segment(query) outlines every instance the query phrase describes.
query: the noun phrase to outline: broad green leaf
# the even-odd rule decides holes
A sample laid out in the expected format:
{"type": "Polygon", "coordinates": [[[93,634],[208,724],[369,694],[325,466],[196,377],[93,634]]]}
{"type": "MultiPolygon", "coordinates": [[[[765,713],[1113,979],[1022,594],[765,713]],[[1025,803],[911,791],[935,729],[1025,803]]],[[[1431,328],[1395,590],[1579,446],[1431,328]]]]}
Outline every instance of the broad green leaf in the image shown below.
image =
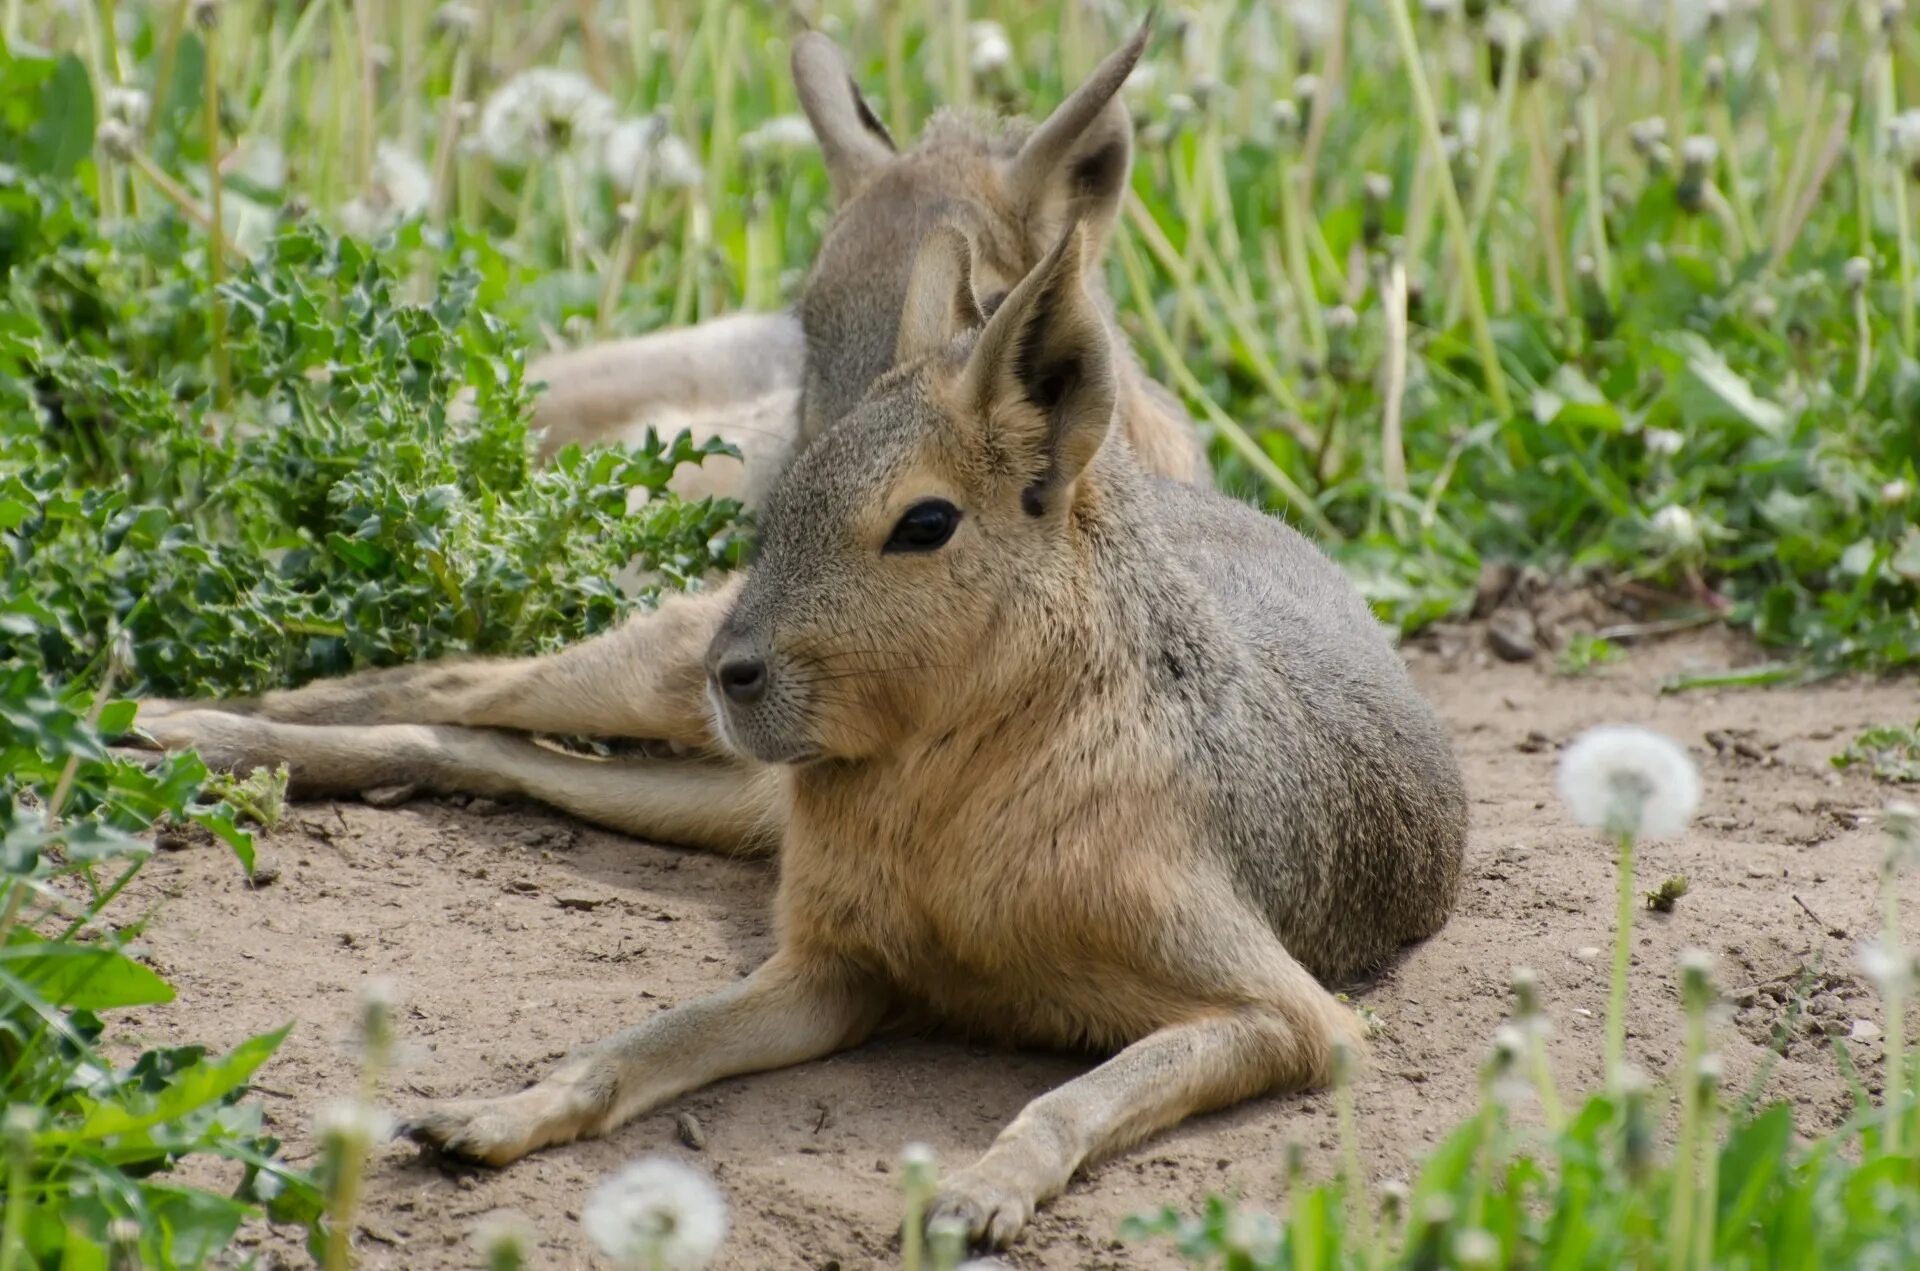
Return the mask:
{"type": "Polygon", "coordinates": [[[34,171],[43,177],[68,178],[92,150],[95,126],[95,106],[91,83],[83,62],[71,53],[61,58],[54,72],[41,91],[39,119],[32,133],[28,157],[34,171]]]}
{"type": "Polygon", "coordinates": [[[173,1000],[174,990],[159,975],[113,948],[40,941],[24,931],[15,931],[0,952],[0,964],[46,1003],[63,1008],[97,1011],[114,1008],[162,1003],[173,1000]]]}

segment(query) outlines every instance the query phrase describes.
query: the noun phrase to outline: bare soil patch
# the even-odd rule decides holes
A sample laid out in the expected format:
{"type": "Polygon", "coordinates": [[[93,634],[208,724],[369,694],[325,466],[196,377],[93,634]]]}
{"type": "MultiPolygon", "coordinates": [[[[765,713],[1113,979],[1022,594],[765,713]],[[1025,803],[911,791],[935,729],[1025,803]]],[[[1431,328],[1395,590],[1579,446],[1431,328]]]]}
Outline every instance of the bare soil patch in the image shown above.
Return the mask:
{"type": "MultiPolygon", "coordinates": [[[[1525,964],[1540,973],[1556,1026],[1552,1055],[1563,1092],[1590,1088],[1599,1074],[1613,906],[1611,858],[1591,836],[1566,824],[1552,786],[1556,747],[1589,724],[1625,721],[1656,727],[1686,744],[1703,770],[1702,814],[1685,838],[1642,846],[1639,873],[1647,888],[1683,873],[1691,886],[1670,915],[1647,914],[1637,926],[1630,1054],[1656,1075],[1678,1051],[1675,955],[1691,944],[1711,950],[1736,1009],[1716,1035],[1736,1087],[1763,1075],[1767,1094],[1794,1100],[1802,1132],[1825,1130],[1846,1115],[1850,1097],[1827,1035],[1877,1017],[1877,1004],[1855,971],[1854,947],[1876,933],[1874,889],[1884,844],[1874,814],[1890,791],[1828,762],[1859,727],[1920,718],[1920,684],[1842,680],[1807,687],[1656,695],[1662,675],[1750,657],[1730,636],[1696,633],[1576,679],[1487,659],[1479,638],[1408,650],[1420,684],[1451,723],[1474,805],[1466,887],[1450,926],[1352,996],[1378,1015],[1382,1031],[1357,1094],[1364,1161],[1376,1177],[1407,1177],[1417,1157],[1472,1108],[1491,1032],[1506,1013],[1509,970],[1525,964]],[[1785,1022],[1785,1054],[1764,1069],[1770,1036],[1785,1022]],[[1804,1012],[1793,990],[1812,984],[1804,1012]]],[[[117,1018],[126,1041],[228,1045],[292,1019],[296,1030],[259,1080],[270,1121],[297,1159],[310,1157],[314,1113],[353,1090],[357,1060],[350,1043],[358,989],[376,975],[398,985],[400,1054],[389,1102],[504,1091],[534,1078],[568,1050],[740,977],[770,951],[771,869],[628,840],[535,808],[445,799],[384,810],[358,804],[300,804],[261,847],[277,878],[250,889],[223,849],[164,852],[134,887],[133,905],[153,910],[141,943],[180,991],[177,1002],[117,1018]]],[[[366,1268],[473,1267],[466,1233],[493,1209],[519,1209],[541,1232],[540,1267],[596,1266],[576,1215],[594,1183],[629,1158],[654,1151],[687,1155],[715,1176],[731,1202],[733,1229],[721,1265],[751,1269],[892,1267],[899,1208],[894,1160],[907,1140],[928,1141],[949,1164],[970,1160],[1029,1099],[1087,1067],[1081,1058],[993,1051],[942,1038],[890,1038],[821,1063],[726,1082],[638,1120],[607,1139],[547,1151],[501,1172],[452,1170],[397,1144],[375,1152],[358,1241],[366,1268]]],[[[1006,1261],[1024,1269],[1177,1266],[1169,1250],[1118,1245],[1115,1230],[1124,1215],[1225,1190],[1277,1207],[1289,1142],[1302,1144],[1314,1172],[1331,1170],[1336,1144],[1332,1103],[1325,1094],[1271,1096],[1185,1125],[1087,1173],[1040,1217],[1006,1261]]],[[[245,1239],[290,1266],[307,1262],[287,1234],[260,1229],[245,1239]]],[[[1874,1083],[1880,1047],[1851,1045],[1874,1083]]]]}

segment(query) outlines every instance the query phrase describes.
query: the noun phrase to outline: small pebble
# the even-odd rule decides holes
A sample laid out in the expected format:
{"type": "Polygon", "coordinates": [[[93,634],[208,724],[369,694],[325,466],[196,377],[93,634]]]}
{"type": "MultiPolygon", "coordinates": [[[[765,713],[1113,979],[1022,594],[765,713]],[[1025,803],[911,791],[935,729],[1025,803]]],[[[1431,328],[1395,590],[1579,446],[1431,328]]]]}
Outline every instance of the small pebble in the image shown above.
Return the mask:
{"type": "Polygon", "coordinates": [[[363,791],[361,795],[362,801],[370,806],[381,808],[395,807],[412,799],[417,789],[414,785],[406,783],[377,787],[363,791]]]}
{"type": "Polygon", "coordinates": [[[1573,951],[1573,957],[1578,960],[1585,961],[1591,961],[1599,957],[1602,951],[1598,946],[1589,945],[1580,947],[1573,951]]]}
{"type": "Polygon", "coordinates": [[[694,1151],[704,1151],[706,1146],[706,1137],[702,1126],[698,1119],[690,1112],[682,1112],[676,1115],[675,1122],[676,1135],[682,1144],[694,1151]]]}
{"type": "Polygon", "coordinates": [[[1866,1043],[1879,1040],[1882,1035],[1882,1028],[1872,1020],[1862,1018],[1853,1020],[1849,1033],[1850,1039],[1856,1042],[1866,1043]]]}

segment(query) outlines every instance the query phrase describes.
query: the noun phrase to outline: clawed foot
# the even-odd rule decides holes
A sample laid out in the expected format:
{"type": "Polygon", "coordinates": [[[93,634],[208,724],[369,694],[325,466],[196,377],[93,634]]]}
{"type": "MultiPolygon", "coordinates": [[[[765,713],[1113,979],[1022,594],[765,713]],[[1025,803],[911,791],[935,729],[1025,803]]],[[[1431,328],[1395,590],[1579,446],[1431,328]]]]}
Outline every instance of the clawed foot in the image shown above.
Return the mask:
{"type": "Polygon", "coordinates": [[[984,1172],[977,1167],[956,1173],[940,1187],[928,1213],[929,1223],[944,1219],[956,1221],[965,1229],[969,1245],[999,1249],[1007,1247],[1024,1228],[1033,1216],[1036,1200],[1027,1188],[984,1172]]]}
{"type": "Polygon", "coordinates": [[[542,1147],[578,1139],[585,1128],[581,1118],[567,1113],[565,1096],[552,1088],[539,1086],[502,1098],[435,1102],[425,1106],[399,1123],[396,1134],[452,1157],[494,1167],[503,1167],[542,1147]]]}
{"type": "Polygon", "coordinates": [[[151,747],[163,752],[196,751],[211,770],[219,771],[244,771],[276,762],[273,726],[268,720],[159,699],[142,703],[134,725],[140,732],[121,739],[121,747],[151,747]]]}

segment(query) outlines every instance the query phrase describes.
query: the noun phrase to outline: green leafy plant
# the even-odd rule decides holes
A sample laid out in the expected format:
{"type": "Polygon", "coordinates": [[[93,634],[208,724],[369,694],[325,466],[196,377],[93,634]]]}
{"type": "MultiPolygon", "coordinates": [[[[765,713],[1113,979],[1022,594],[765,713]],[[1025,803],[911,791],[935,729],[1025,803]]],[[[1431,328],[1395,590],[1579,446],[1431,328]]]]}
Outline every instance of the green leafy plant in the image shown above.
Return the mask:
{"type": "Polygon", "coordinates": [[[259,1107],[244,1100],[248,1081],[287,1035],[285,1028],[250,1039],[222,1057],[192,1045],[146,1050],[127,1065],[110,1058],[107,1032],[114,1011],[171,1001],[174,989],[121,940],[106,913],[151,853],[150,831],[162,821],[193,821],[226,841],[249,869],[253,844],[230,805],[206,799],[206,768],[190,754],[146,766],[112,755],[101,738],[129,727],[134,704],[101,700],[89,711],[56,699],[30,667],[0,674],[0,1107],[5,1108],[0,1137],[0,1265],[22,1267],[138,1266],[185,1269],[207,1264],[227,1246],[242,1220],[257,1214],[314,1226],[321,1201],[310,1181],[277,1158],[278,1142],[263,1129],[259,1107]],[[205,1156],[239,1164],[240,1181],[228,1195],[175,1181],[169,1173],[182,1159],[205,1156]]]}
{"type": "MultiPolygon", "coordinates": [[[[1839,1130],[1810,1142],[1796,1141],[1791,1103],[1759,1104],[1756,1090],[1728,1102],[1709,1032],[1716,1000],[1708,955],[1696,949],[1682,954],[1678,977],[1684,1040],[1663,1091],[1610,1048],[1608,1085],[1563,1116],[1543,1047],[1547,1020],[1536,976],[1515,972],[1513,1018],[1496,1033],[1477,1111],[1426,1156],[1412,1185],[1371,1189],[1355,1169],[1321,1185],[1308,1185],[1292,1170],[1284,1219],[1248,1211],[1216,1196],[1192,1215],[1171,1207],[1128,1220],[1123,1233],[1132,1240],[1170,1240],[1190,1263],[1246,1271],[1406,1268],[1805,1268],[1911,1265],[1920,1252],[1920,1101],[1913,1097],[1920,1050],[1907,1044],[1903,1025],[1916,970],[1913,952],[1899,944],[1897,880],[1920,852],[1920,831],[1909,808],[1890,807],[1882,897],[1888,918],[1880,941],[1862,952],[1862,968],[1882,994],[1887,1035],[1885,1096],[1877,1105],[1856,1080],[1854,1114],[1839,1130]],[[1670,1147],[1663,1145],[1660,1124],[1670,1107],[1679,1126],[1670,1147]],[[1515,1115],[1524,1102],[1540,1108],[1537,1124],[1515,1115]]],[[[1622,897],[1631,878],[1628,845],[1637,834],[1661,831],[1661,805],[1690,812],[1684,752],[1617,734],[1563,765],[1563,791],[1576,818],[1621,839],[1622,897]]],[[[1610,1040],[1625,1024],[1625,997],[1616,991],[1607,1013],[1610,1040]]],[[[1631,930],[1632,905],[1622,903],[1615,939],[1624,950],[1631,930]]]]}
{"type": "Polygon", "coordinates": [[[1863,764],[1876,780],[1892,783],[1920,783],[1920,721],[1912,726],[1878,726],[1865,729],[1841,752],[1832,758],[1833,766],[1843,769],[1863,764]]]}

